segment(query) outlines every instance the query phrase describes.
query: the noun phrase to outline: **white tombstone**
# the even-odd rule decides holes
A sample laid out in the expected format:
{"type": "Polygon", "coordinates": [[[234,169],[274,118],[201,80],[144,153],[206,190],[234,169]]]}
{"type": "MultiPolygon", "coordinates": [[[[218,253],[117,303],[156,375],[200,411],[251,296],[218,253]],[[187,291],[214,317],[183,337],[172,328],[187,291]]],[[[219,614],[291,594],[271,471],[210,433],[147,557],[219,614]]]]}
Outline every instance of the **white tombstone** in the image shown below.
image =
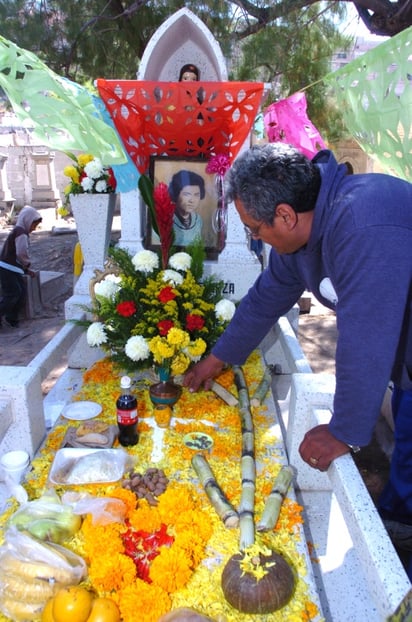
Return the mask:
{"type": "Polygon", "coordinates": [[[55,153],[45,150],[33,151],[31,156],[34,163],[34,177],[32,187],[32,198],[31,205],[36,208],[53,207],[57,209],[62,206],[60,194],[56,184],[56,180],[54,164],[55,153]]]}
{"type": "Polygon", "coordinates": [[[6,166],[8,156],[0,153],[0,209],[5,208],[9,209],[9,210],[13,207],[15,199],[12,196],[11,191],[8,185],[6,166]]]}
{"type": "MultiPolygon", "coordinates": [[[[204,23],[187,8],[182,8],[163,23],[151,38],[144,52],[137,76],[138,80],[177,81],[181,67],[186,64],[193,63],[200,69],[200,81],[227,81],[227,69],[224,57],[219,44],[204,23]]],[[[247,292],[261,271],[262,265],[255,253],[251,252],[248,246],[243,226],[233,204],[228,209],[228,227],[225,246],[216,259],[208,259],[205,264],[205,275],[215,274],[225,282],[225,296],[235,301],[240,300],[247,292]]],[[[243,149],[251,145],[251,133],[244,143],[243,149]]],[[[141,201],[142,212],[146,208],[141,201]]]]}

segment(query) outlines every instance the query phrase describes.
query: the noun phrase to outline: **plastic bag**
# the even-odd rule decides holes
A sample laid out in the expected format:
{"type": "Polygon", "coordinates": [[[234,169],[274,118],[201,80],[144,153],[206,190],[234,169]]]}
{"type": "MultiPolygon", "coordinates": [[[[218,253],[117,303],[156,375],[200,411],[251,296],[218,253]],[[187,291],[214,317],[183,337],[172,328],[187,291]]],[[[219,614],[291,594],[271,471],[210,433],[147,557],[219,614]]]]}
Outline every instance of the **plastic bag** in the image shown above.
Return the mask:
{"type": "Polygon", "coordinates": [[[67,539],[72,537],[79,529],[81,525],[81,519],[78,515],[74,513],[70,505],[63,504],[55,491],[49,490],[38,499],[24,504],[11,516],[7,523],[7,526],[15,526],[18,530],[27,532],[39,539],[45,541],[50,541],[56,543],[62,543],[67,539]]]}
{"type": "Polygon", "coordinates": [[[121,449],[94,449],[64,448],[57,451],[49,475],[50,482],[54,484],[63,485],[71,485],[101,483],[108,483],[120,480],[124,473],[133,462],[133,458],[125,451],[121,449]]]}
{"type": "Polygon", "coordinates": [[[85,561],[73,552],[57,544],[42,542],[25,533],[19,532],[16,527],[11,527],[6,531],[4,544],[0,548],[0,611],[15,622],[35,620],[39,618],[47,600],[53,596],[60,587],[71,585],[76,585],[87,575],[87,569],[85,561]]]}
{"type": "Polygon", "coordinates": [[[64,493],[63,498],[64,502],[70,504],[75,514],[83,515],[92,514],[92,524],[106,525],[115,522],[122,523],[126,517],[127,509],[126,504],[119,499],[110,497],[96,497],[87,494],[73,493],[64,493]]]}

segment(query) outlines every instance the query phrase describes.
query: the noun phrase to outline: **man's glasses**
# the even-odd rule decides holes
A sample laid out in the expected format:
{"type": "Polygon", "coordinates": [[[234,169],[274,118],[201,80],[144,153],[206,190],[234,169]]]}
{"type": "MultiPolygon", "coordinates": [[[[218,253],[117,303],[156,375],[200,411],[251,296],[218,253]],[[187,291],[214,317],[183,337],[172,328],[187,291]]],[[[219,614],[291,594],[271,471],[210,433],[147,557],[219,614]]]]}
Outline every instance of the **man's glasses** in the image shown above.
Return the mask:
{"type": "Polygon", "coordinates": [[[247,225],[244,225],[244,229],[246,234],[248,238],[255,238],[259,237],[259,233],[261,228],[264,223],[262,221],[258,226],[254,227],[251,227],[247,225]]]}

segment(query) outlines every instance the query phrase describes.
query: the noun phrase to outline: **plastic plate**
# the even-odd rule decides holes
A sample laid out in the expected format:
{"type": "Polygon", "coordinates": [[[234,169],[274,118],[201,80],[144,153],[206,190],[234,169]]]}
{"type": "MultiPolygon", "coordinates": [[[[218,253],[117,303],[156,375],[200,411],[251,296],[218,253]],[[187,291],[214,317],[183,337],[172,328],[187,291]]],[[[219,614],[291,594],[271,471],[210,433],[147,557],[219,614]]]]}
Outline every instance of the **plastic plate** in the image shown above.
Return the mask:
{"type": "Polygon", "coordinates": [[[78,401],[80,402],[75,402],[68,405],[63,409],[62,414],[66,419],[79,421],[91,419],[99,415],[102,410],[101,405],[95,402],[91,401],[78,401]]]}

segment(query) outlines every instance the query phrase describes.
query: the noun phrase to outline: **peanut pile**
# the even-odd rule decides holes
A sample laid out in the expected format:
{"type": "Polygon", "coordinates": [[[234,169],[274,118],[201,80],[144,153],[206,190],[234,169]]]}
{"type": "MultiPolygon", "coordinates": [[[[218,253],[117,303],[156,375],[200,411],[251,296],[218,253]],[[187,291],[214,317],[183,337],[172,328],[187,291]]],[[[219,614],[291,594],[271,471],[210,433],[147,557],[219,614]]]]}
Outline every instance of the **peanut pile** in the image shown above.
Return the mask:
{"type": "Polygon", "coordinates": [[[165,491],[169,481],[163,470],[155,468],[148,468],[143,475],[137,472],[131,472],[128,478],[124,480],[122,484],[124,488],[128,489],[134,492],[139,499],[145,498],[151,506],[155,506],[158,504],[157,497],[165,491]]]}

